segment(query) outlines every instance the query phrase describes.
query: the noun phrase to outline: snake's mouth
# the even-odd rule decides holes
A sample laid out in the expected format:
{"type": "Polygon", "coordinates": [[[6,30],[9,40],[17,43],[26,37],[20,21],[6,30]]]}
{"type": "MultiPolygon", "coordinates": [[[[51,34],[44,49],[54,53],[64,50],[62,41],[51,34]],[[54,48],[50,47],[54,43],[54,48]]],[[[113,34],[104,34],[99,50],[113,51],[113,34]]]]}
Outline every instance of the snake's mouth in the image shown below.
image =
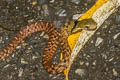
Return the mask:
{"type": "Polygon", "coordinates": [[[74,30],[70,32],[73,34],[77,33],[82,31],[82,29],[78,29],[80,30],[74,31],[74,30]]]}

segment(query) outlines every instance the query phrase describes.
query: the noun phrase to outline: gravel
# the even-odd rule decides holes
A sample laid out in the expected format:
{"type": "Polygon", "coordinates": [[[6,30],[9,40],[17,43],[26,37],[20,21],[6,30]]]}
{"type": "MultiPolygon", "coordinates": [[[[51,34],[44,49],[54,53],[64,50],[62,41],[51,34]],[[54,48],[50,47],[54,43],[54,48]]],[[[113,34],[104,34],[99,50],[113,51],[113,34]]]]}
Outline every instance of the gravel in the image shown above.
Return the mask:
{"type": "MultiPolygon", "coordinates": [[[[120,80],[120,7],[117,12],[110,16],[104,23],[101,27],[89,41],[82,50],[74,62],[71,69],[69,73],[69,79],[72,80],[120,80]]],[[[66,21],[74,19],[74,16],[79,16],[81,15],[91,7],[96,1],[97,0],[83,0],[85,1],[79,0],[28,0],[0,0],[0,24],[6,27],[7,28],[14,30],[19,30],[31,22],[37,21],[40,20],[47,21],[54,24],[57,28],[60,28],[66,21]]],[[[8,57],[2,60],[0,60],[0,80],[64,80],[65,78],[63,74],[59,74],[54,76],[46,72],[42,64],[42,53],[45,47],[47,40],[48,37],[42,37],[46,35],[42,33],[35,33],[31,35],[24,39],[14,52],[8,57]]],[[[0,49],[1,49],[10,42],[16,33],[17,32],[9,32],[2,29],[0,29],[0,49]]],[[[56,56],[59,57],[59,55],[56,56]]]]}

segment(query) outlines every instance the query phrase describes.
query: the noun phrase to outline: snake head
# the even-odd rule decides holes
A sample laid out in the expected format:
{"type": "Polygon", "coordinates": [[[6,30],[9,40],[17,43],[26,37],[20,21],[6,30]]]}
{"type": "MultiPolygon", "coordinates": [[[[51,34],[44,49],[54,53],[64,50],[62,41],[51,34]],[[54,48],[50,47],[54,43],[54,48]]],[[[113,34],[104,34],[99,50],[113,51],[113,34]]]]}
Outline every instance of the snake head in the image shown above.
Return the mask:
{"type": "Polygon", "coordinates": [[[86,19],[79,21],[75,21],[73,28],[71,29],[71,33],[74,33],[79,32],[83,30],[86,30],[91,31],[96,29],[97,28],[97,24],[91,17],[90,19],[86,19]]]}

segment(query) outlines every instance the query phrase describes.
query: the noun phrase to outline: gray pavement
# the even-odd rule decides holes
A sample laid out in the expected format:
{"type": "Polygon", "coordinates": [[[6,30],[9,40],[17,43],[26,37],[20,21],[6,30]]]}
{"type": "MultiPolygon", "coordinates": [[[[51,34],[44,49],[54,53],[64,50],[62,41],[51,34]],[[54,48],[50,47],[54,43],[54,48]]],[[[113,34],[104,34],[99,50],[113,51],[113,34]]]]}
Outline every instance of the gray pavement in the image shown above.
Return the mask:
{"type": "MultiPolygon", "coordinates": [[[[70,80],[120,80],[120,7],[119,7],[117,12],[111,15],[104,23],[101,27],[89,41],[81,51],[73,64],[71,69],[69,75],[70,80]]],[[[31,22],[41,20],[47,21],[52,23],[58,28],[60,28],[66,21],[73,20],[74,16],[83,14],[86,11],[97,1],[95,0],[0,0],[0,24],[6,27],[7,28],[14,30],[19,30],[31,22]]],[[[42,53],[47,41],[46,36],[45,34],[43,38],[40,33],[35,33],[23,40],[21,44],[17,46],[17,49],[8,58],[1,60],[0,61],[0,80],[64,80],[65,78],[63,74],[61,74],[54,76],[47,73],[42,65],[42,53]]],[[[2,29],[0,29],[0,49],[1,49],[10,42],[17,32],[9,32],[2,29]]],[[[58,54],[56,57],[55,55],[55,62],[59,56],[58,54]]]]}

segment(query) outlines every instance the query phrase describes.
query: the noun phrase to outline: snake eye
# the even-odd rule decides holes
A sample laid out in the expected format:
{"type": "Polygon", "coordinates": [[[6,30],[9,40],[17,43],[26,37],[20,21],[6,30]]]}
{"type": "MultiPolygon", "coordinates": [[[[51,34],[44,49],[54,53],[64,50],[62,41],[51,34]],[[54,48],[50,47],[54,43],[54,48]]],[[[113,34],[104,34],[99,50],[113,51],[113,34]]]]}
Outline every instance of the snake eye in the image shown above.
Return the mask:
{"type": "Polygon", "coordinates": [[[89,29],[90,27],[90,25],[85,25],[85,29],[89,29]]]}

